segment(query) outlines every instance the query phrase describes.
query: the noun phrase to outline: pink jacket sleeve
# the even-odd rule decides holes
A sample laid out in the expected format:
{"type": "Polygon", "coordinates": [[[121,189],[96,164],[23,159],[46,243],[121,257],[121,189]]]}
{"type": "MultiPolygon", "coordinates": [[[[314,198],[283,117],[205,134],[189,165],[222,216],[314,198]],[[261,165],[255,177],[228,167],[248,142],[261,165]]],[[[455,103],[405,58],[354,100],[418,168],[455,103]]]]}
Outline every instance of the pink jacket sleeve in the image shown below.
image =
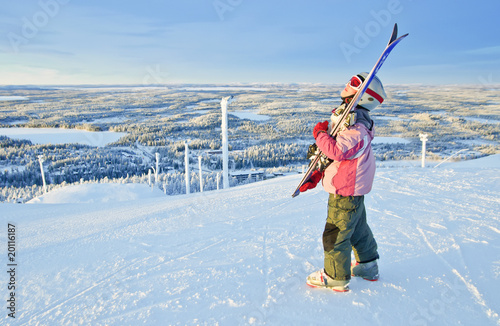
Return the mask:
{"type": "Polygon", "coordinates": [[[349,160],[357,157],[357,154],[363,151],[369,142],[366,133],[364,135],[360,127],[355,125],[337,135],[336,140],[326,133],[321,133],[316,139],[316,143],[320,150],[329,158],[335,161],[349,160]]]}

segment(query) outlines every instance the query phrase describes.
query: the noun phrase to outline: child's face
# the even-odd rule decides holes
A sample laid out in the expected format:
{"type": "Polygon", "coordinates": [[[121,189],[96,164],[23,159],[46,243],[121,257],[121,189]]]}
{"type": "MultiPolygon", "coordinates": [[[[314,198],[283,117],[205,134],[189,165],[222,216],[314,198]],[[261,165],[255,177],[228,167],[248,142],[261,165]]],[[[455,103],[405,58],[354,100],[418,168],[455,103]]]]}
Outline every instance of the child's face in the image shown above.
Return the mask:
{"type": "Polygon", "coordinates": [[[353,76],[346,85],[346,86],[342,92],[341,93],[341,97],[344,98],[351,96],[353,96],[359,89],[362,83],[362,80],[357,76],[353,76]]]}
{"type": "Polygon", "coordinates": [[[354,89],[348,84],[347,84],[343,91],[341,93],[341,97],[344,98],[349,97],[354,95],[357,91],[354,89]]]}

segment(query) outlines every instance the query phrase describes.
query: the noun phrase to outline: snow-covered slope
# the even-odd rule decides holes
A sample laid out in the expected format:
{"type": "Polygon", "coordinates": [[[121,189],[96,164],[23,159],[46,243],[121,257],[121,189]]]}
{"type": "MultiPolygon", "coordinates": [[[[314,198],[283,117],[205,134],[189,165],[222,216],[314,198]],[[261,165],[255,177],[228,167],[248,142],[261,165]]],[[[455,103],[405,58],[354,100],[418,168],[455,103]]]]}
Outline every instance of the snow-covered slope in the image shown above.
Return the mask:
{"type": "MultiPolygon", "coordinates": [[[[306,287],[306,275],[323,266],[321,237],[326,216],[327,194],[319,187],[293,199],[289,196],[301,176],[290,176],[222,191],[171,197],[141,198],[137,200],[79,203],[67,198],[63,204],[2,205],[0,240],[6,257],[8,221],[16,225],[16,320],[7,317],[8,310],[4,308],[0,323],[27,325],[241,325],[245,324],[296,325],[500,325],[500,155],[473,162],[443,164],[438,168],[378,168],[373,192],[366,198],[369,221],[379,244],[381,280],[375,282],[353,279],[348,294],[306,287]]],[[[1,292],[6,307],[8,274],[3,272],[1,292]]]]}
{"type": "Polygon", "coordinates": [[[115,202],[132,201],[157,197],[164,197],[164,194],[157,188],[150,188],[145,184],[138,184],[102,183],[97,184],[92,184],[72,185],[65,187],[56,189],[41,196],[28,201],[29,204],[36,203],[52,204],[71,203],[100,203],[115,202]]]}

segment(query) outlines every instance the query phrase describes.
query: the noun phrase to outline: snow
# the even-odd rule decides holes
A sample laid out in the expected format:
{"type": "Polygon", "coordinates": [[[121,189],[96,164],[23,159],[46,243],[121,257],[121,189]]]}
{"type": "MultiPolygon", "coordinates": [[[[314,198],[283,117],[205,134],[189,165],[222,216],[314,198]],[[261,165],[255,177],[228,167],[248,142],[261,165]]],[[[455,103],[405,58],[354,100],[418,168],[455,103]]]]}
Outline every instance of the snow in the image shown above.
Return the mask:
{"type": "Polygon", "coordinates": [[[24,124],[29,122],[29,119],[17,119],[19,120],[9,122],[6,124],[13,126],[21,124],[24,124]]]}
{"type": "Polygon", "coordinates": [[[397,144],[395,143],[407,144],[411,142],[407,139],[395,137],[375,137],[372,142],[372,143],[377,144],[382,144],[380,143],[389,144],[397,144]]]}
{"type": "Polygon", "coordinates": [[[179,88],[180,90],[191,91],[240,91],[242,90],[249,91],[264,92],[269,91],[269,88],[260,87],[246,86],[192,86],[190,87],[183,87],[179,88]]]}
{"type": "Polygon", "coordinates": [[[105,124],[120,123],[125,121],[129,118],[125,117],[111,117],[109,118],[101,118],[90,120],[83,120],[83,123],[94,124],[105,124]]]}
{"type": "Polygon", "coordinates": [[[13,139],[27,139],[36,144],[59,144],[74,143],[93,146],[102,147],[108,144],[117,141],[127,133],[115,132],[92,132],[84,130],[72,129],[50,128],[0,128],[0,135],[4,135],[13,139]]]}
{"type": "Polygon", "coordinates": [[[491,119],[480,118],[470,117],[465,117],[463,118],[467,121],[471,121],[478,122],[484,124],[499,124],[500,122],[499,120],[491,119]]]}
{"type": "Polygon", "coordinates": [[[254,110],[256,111],[240,111],[230,112],[229,114],[233,115],[240,119],[246,119],[256,121],[266,121],[270,119],[270,116],[258,114],[258,110],[254,110]]]}
{"type": "Polygon", "coordinates": [[[56,189],[48,193],[30,201],[28,203],[54,204],[71,203],[85,203],[89,204],[93,203],[122,202],[132,200],[141,200],[154,197],[164,197],[164,194],[157,188],[152,189],[145,184],[130,184],[108,183],[94,184],[73,185],[56,189]]]}
{"type": "Polygon", "coordinates": [[[19,101],[28,100],[28,97],[20,96],[0,96],[0,101],[19,101]]]}
{"type": "MultiPolygon", "coordinates": [[[[291,194],[301,176],[293,175],[224,190],[176,196],[159,196],[146,187],[133,189],[128,185],[117,184],[108,189],[83,185],[44,195],[40,201],[48,204],[2,204],[0,243],[7,247],[7,224],[16,225],[16,269],[16,323],[24,325],[264,325],[324,325],[333,323],[340,325],[500,325],[500,215],[500,156],[496,155],[474,161],[444,164],[437,168],[403,167],[378,169],[373,190],[366,198],[369,222],[379,245],[381,279],[375,283],[353,278],[350,292],[340,293],[306,286],[305,277],[323,266],[323,253],[321,237],[326,217],[327,194],[319,187],[292,199],[291,194]],[[130,192],[137,193],[137,199],[121,197],[130,192]]],[[[8,276],[5,272],[0,280],[4,285],[0,291],[6,301],[8,276]]],[[[2,322],[13,323],[4,307],[2,322]]]]}
{"type": "Polygon", "coordinates": [[[486,168],[491,169],[496,169],[500,168],[500,155],[492,155],[484,157],[480,159],[474,160],[463,161],[455,163],[448,163],[448,165],[441,165],[444,167],[448,166],[449,167],[457,168],[476,169],[482,169],[486,168]]]}
{"type": "Polygon", "coordinates": [[[319,100],[319,102],[341,102],[342,100],[342,98],[340,97],[336,97],[332,98],[324,99],[319,100]]]}

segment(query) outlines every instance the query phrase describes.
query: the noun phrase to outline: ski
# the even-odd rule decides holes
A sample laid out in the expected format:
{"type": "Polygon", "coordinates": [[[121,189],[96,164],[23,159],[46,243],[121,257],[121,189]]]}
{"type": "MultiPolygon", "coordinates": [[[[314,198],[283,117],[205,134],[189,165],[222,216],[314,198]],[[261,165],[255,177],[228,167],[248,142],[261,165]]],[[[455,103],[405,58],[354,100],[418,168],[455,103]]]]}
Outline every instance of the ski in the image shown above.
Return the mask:
{"type": "MultiPolygon", "coordinates": [[[[376,63],[360,87],[360,89],[353,98],[345,109],[336,125],[332,129],[330,135],[334,138],[340,130],[345,120],[351,112],[357,105],[362,96],[392,50],[399,42],[409,35],[408,33],[397,38],[398,31],[397,24],[395,24],[389,42],[376,63]]],[[[323,153],[320,151],[316,158],[310,162],[308,169],[299,184],[296,188],[292,195],[292,199],[300,194],[300,187],[309,180],[317,165],[323,153]]]]}

